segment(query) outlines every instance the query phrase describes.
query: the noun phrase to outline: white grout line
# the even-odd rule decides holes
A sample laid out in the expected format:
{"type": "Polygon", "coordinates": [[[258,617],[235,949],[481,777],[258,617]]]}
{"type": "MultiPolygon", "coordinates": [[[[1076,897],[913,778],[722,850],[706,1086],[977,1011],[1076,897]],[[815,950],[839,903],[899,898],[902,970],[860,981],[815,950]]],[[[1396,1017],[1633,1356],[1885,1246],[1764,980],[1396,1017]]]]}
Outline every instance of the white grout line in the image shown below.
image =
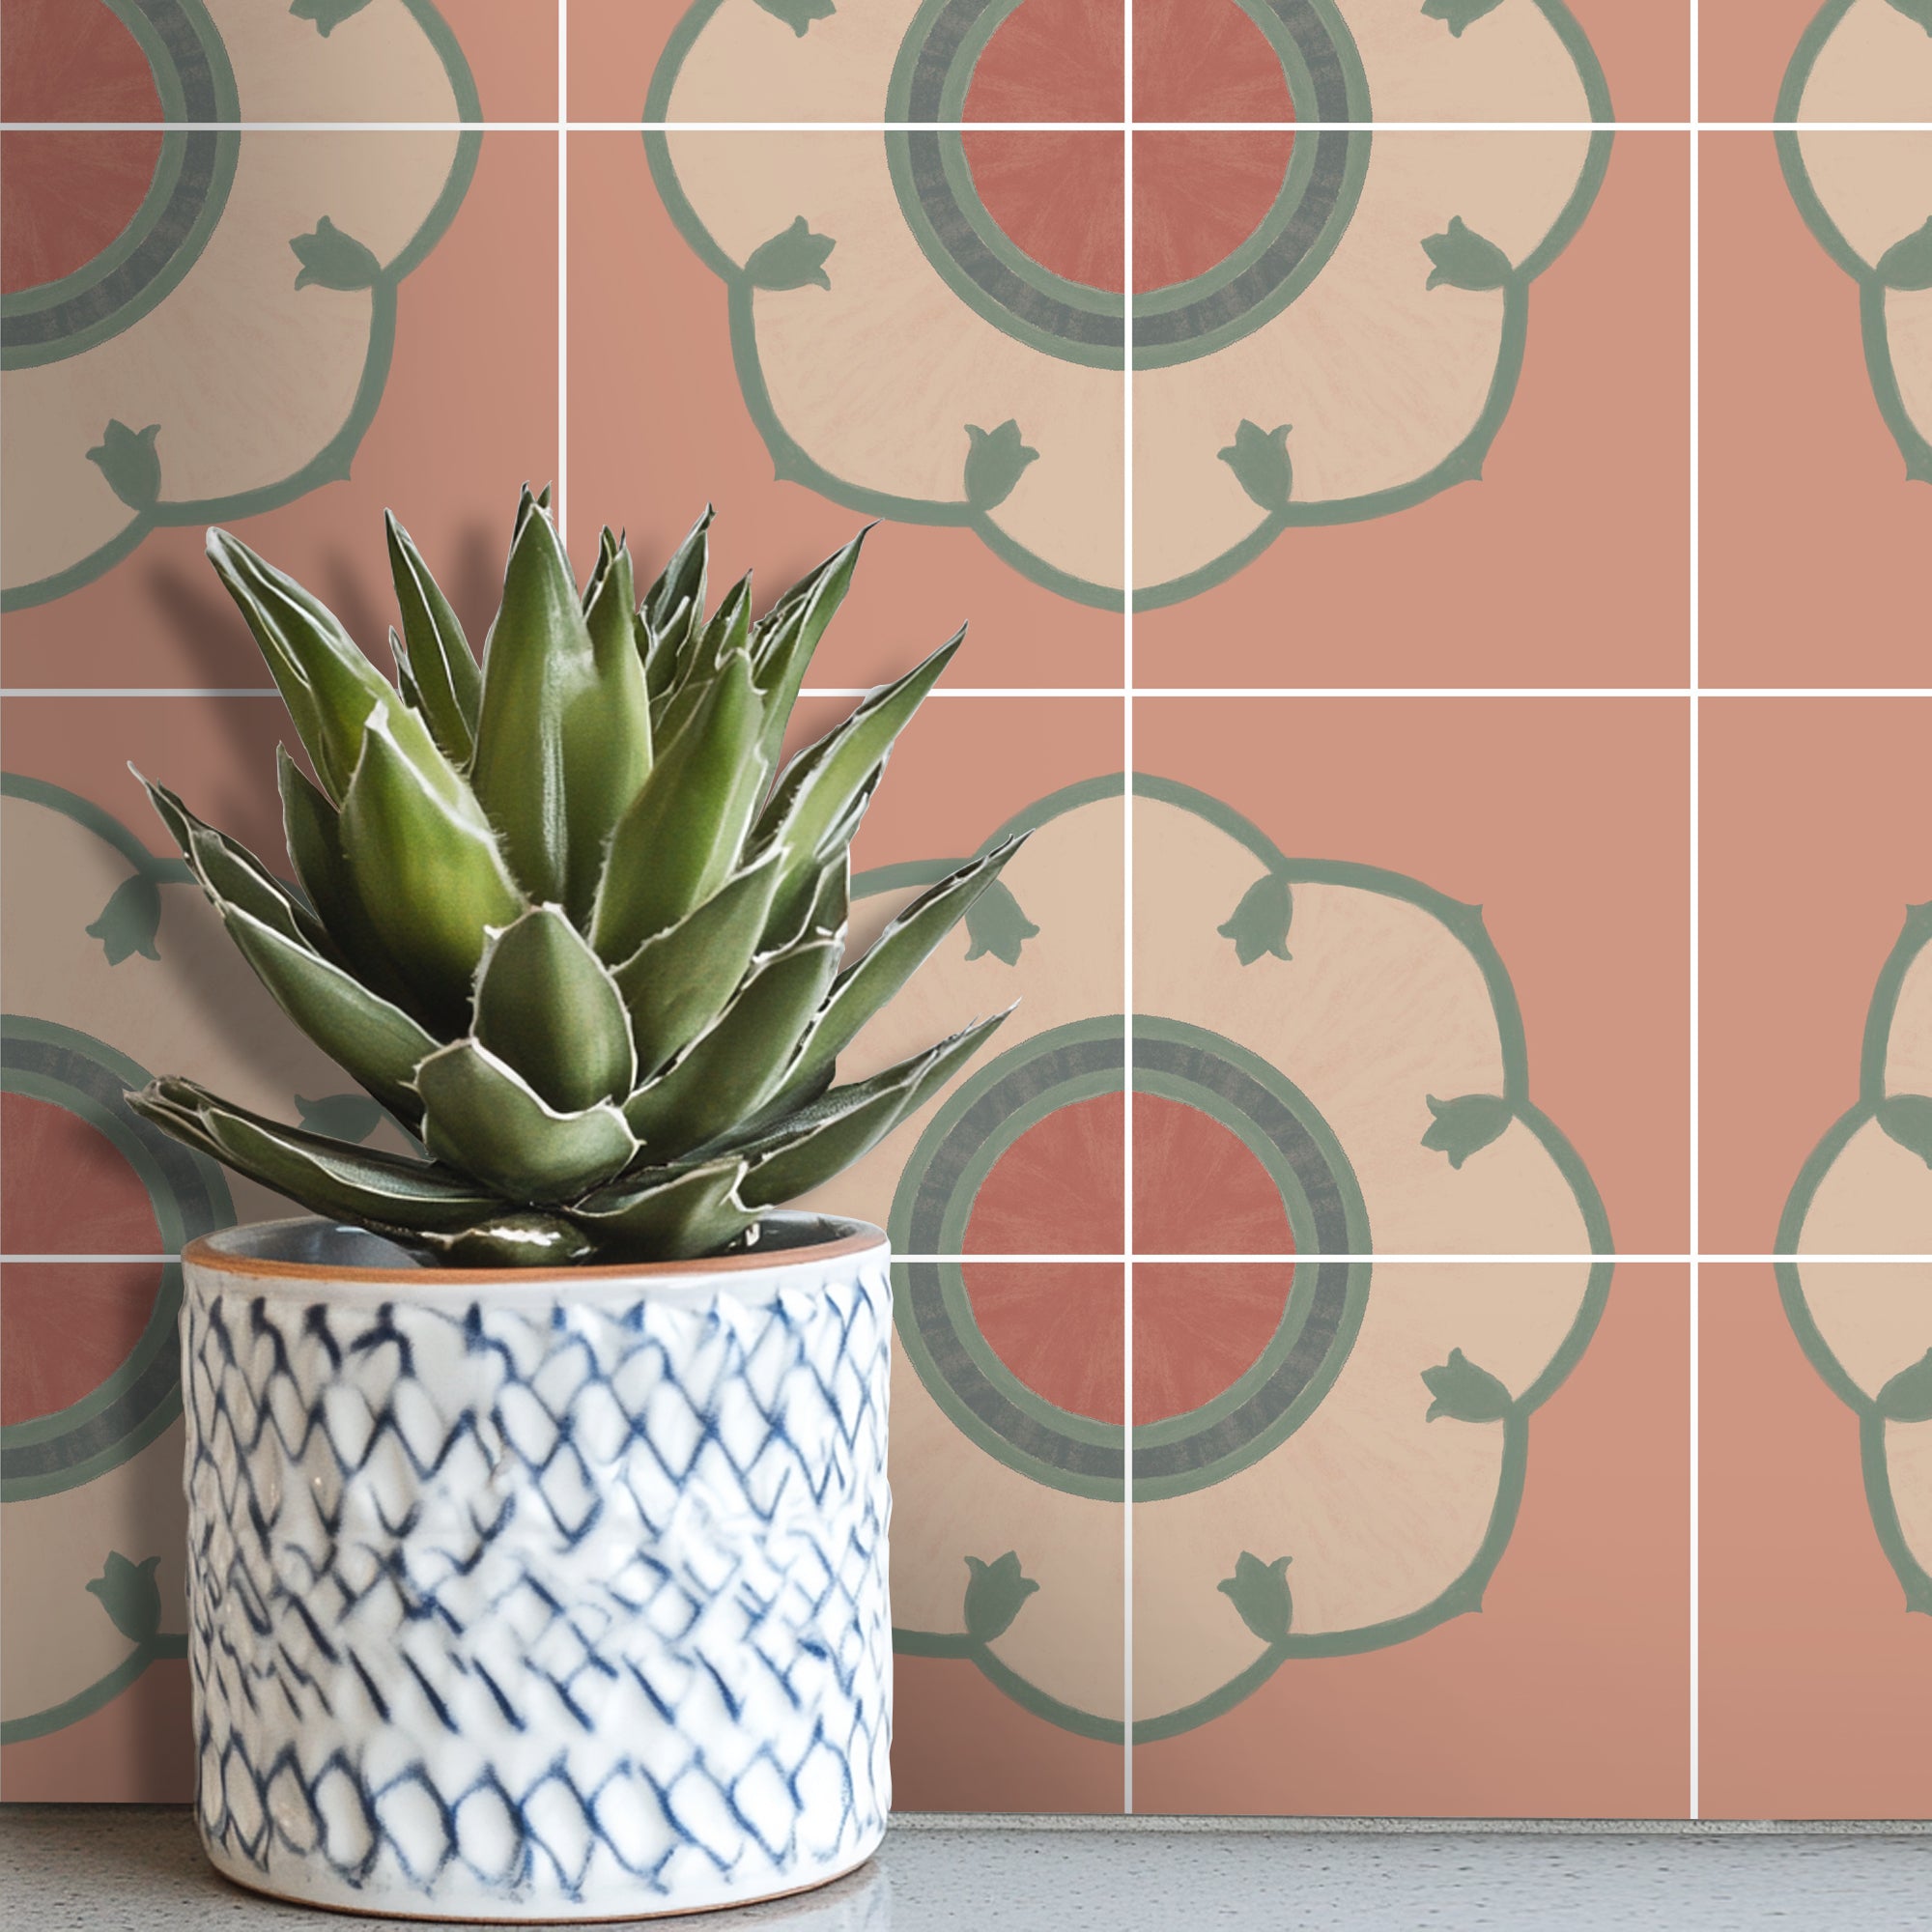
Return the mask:
{"type": "Polygon", "coordinates": [[[1135,1366],[1135,1173],[1133,1018],[1135,1011],[1135,866],[1133,774],[1136,768],[1135,729],[1134,560],[1134,479],[1135,388],[1133,372],[1134,146],[1132,93],[1134,38],[1133,7],[1123,7],[1123,82],[1128,128],[1122,136],[1124,313],[1122,383],[1122,531],[1123,560],[1122,656],[1124,691],[1122,738],[1123,802],[1122,1043],[1123,1063],[1123,1320],[1122,1545],[1122,1707],[1123,1713],[1122,1810],[1128,1817],[1134,1814],[1135,1520],[1134,1488],[1135,1366]]]}
{"type": "MultiPolygon", "coordinates": [[[[389,133],[472,131],[487,133],[550,133],[559,131],[638,135],[644,132],[788,134],[924,132],[1022,133],[1125,133],[1131,128],[1125,121],[896,121],[869,120],[726,121],[567,120],[561,112],[556,119],[536,121],[438,120],[395,121],[0,121],[0,133],[389,133]]],[[[1132,123],[1132,130],[1194,134],[1271,134],[1328,131],[1389,132],[1421,134],[1615,132],[1673,134],[1706,132],[1758,134],[1800,128],[1806,133],[1932,133],[1932,121],[1606,121],[1367,120],[1355,121],[1250,122],[1227,121],[1132,123]]],[[[560,75],[559,107],[565,91],[560,75]]]]}
{"type": "MultiPolygon", "coordinates": [[[[1701,1807],[1701,1179],[1700,1166],[1701,1100],[1699,1059],[1701,1043],[1700,945],[1701,941],[1701,681],[1700,352],[1701,134],[1692,131],[1689,158],[1689,537],[1690,541],[1688,634],[1690,691],[1689,724],[1690,1028],[1688,1044],[1690,1165],[1689,1423],[1688,1679],[1688,1809],[1690,1820],[1698,1820],[1701,1807]]],[[[1700,0],[1690,0],[1690,84],[1692,122],[1699,122],[1701,106],[1700,0]]]]}

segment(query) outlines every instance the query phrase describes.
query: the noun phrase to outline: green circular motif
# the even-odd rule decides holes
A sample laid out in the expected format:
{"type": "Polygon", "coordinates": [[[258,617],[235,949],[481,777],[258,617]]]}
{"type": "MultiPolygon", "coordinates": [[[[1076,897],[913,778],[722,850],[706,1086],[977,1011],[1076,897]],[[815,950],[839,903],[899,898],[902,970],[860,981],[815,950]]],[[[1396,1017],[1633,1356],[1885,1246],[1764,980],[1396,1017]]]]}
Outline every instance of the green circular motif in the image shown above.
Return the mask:
{"type": "MultiPolygon", "coordinates": [[[[1127,305],[1124,295],[1070,281],[1033,260],[1001,230],[977,191],[959,128],[887,133],[888,157],[900,209],[926,258],[955,293],[1006,333],[1058,358],[1101,368],[1123,366],[1127,305]]],[[[1351,216],[1368,164],[1370,134],[1323,125],[1297,131],[1279,193],[1256,231],[1224,260],[1198,276],[1132,298],[1134,367],[1163,367],[1204,356],[1261,327],[1293,301],[1327,261],[1351,216]]],[[[896,122],[958,122],[980,52],[1021,0],[928,0],[906,35],[889,90],[888,119],[896,122]]],[[[1368,118],[1367,81],[1350,31],[1328,0],[1238,0],[1276,52],[1298,122],[1331,124],[1368,118]]]]}
{"type": "MultiPolygon", "coordinates": [[[[79,1117],[110,1142],[147,1188],[165,1251],[176,1254],[190,1239],[235,1221],[232,1200],[221,1169],[143,1121],[127,1105],[126,1091],[146,1084],[150,1076],[138,1064],[88,1036],[51,1021],[7,1015],[0,1046],[0,1089],[52,1103],[79,1117]]],[[[126,1461],[155,1439],[181,1409],[177,1323],[183,1288],[180,1264],[172,1261],[163,1266],[161,1288],[148,1321],[129,1354],[100,1385],[62,1410],[0,1428],[0,1501],[51,1495],[78,1486],[126,1461]]]]}
{"type": "MultiPolygon", "coordinates": [[[[1306,1095],[1264,1061],[1217,1034],[1171,1019],[1141,1015],[1135,1023],[1134,1089],[1192,1105],[1234,1132],[1264,1167],[1280,1195],[1293,1234],[1296,1267],[1281,1320],[1264,1351],[1233,1384],[1203,1406],[1133,1430],[1134,1498],[1149,1501],[1209,1487],[1278,1446],[1310,1414],[1340,1371],[1359,1323],[1369,1282],[1367,1213],[1346,1154],[1306,1095]]],[[[996,1459],[1051,1487],[1090,1497],[1122,1499],[1126,1433],[1122,1427],[1065,1410],[1026,1386],[999,1357],[978,1325],[959,1261],[941,1259],[902,1263],[895,1315],[903,1346],[929,1392],[962,1431],[996,1459]]],[[[895,1251],[945,1257],[961,1248],[975,1199],[999,1157],[1026,1131],[1059,1108],[1123,1087],[1122,1024],[1103,1017],[1051,1029],[980,1068],[955,1092],[923,1132],[902,1174],[889,1222],[895,1251]]]]}
{"type": "MultiPolygon", "coordinates": [[[[232,129],[166,129],[156,173],[139,208],[123,232],[95,258],[63,278],[0,297],[0,368],[42,366],[71,356],[121,332],[160,303],[198,259],[225,206],[236,169],[241,134],[232,129]]],[[[240,113],[234,73],[213,23],[198,0],[106,0],[145,52],[155,76],[164,118],[170,122],[234,122],[240,113]]]]}

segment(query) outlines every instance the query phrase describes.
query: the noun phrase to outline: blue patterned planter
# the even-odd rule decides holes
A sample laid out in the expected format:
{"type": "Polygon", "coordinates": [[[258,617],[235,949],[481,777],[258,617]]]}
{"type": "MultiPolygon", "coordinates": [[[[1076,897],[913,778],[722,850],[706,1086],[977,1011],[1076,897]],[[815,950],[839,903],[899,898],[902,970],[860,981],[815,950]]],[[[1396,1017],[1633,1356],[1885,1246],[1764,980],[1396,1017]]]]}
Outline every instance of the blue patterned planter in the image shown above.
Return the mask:
{"type": "Polygon", "coordinates": [[[891,1621],[888,1604],[886,1432],[891,1307],[885,1237],[864,1225],[780,1214],[756,1257],[630,1269],[438,1271],[412,1268],[378,1238],[313,1220],[229,1231],[188,1248],[184,1332],[190,1625],[202,1837],[217,1868],[258,1889],[352,1911],[507,1921],[642,1916],[737,1903],[823,1883],[863,1863],[881,1840],[890,1801],[891,1621]]]}

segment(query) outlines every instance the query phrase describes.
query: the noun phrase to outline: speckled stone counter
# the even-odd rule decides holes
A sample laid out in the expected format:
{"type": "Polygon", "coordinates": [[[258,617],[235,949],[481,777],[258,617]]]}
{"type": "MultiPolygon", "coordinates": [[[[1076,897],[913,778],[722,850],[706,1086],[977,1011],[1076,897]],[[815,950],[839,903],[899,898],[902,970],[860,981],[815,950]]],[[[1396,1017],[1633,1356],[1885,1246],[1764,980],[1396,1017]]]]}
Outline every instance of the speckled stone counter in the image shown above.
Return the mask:
{"type": "MultiPolygon", "coordinates": [[[[1776,1926],[1858,1926],[1861,1932],[1921,1932],[1932,1920],[1932,1836],[1899,1829],[1482,1830],[1272,1827],[1163,1829],[1151,1821],[1047,1827],[902,1818],[873,1863],[848,1880],[789,1902],[675,1921],[721,1932],[734,1925],[855,1932],[1148,1932],[1261,1926],[1397,1932],[1436,1924],[1469,1932],[1622,1932],[1651,1926],[1723,1932],[1776,1926]]],[[[236,1889],[207,1868],[185,1808],[14,1806],[0,1810],[0,1889],[8,1926],[34,1932],[187,1932],[187,1928],[384,1927],[398,1921],[314,1915],[236,1889]]]]}

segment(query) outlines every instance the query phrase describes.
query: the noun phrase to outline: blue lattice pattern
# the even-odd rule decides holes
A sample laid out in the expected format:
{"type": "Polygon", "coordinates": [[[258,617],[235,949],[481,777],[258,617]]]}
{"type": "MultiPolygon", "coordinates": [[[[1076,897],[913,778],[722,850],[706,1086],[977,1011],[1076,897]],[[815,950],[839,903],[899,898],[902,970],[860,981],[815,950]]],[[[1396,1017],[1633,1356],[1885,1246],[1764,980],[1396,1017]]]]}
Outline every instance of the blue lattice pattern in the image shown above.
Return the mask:
{"type": "Polygon", "coordinates": [[[891,1294],[882,1257],[779,1287],[767,1302],[727,1295],[502,1299],[457,1288],[410,1299],[332,1298],[193,1269],[184,1331],[191,1618],[202,1830],[214,1860],[254,1883],[316,1900],[484,1916],[677,1909],[770,1894],[847,1869],[877,1842],[889,1804],[890,1669],[885,1456],[891,1294]]]}

